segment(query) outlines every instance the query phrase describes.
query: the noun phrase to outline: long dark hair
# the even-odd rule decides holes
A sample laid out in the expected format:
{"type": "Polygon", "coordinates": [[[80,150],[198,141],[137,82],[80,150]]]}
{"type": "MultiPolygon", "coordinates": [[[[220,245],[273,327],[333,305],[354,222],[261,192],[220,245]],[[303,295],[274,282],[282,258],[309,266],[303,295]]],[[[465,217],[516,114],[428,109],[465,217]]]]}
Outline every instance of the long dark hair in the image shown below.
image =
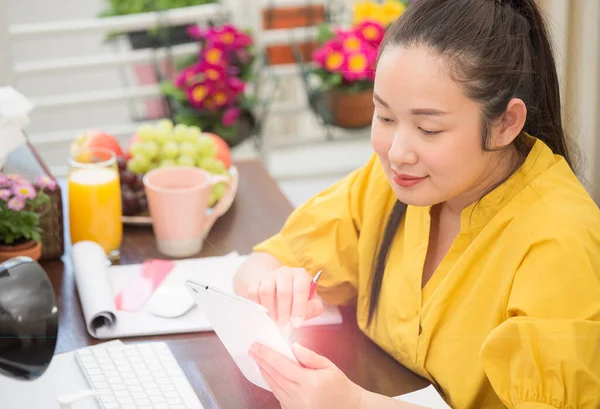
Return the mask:
{"type": "MultiPolygon", "coordinates": [[[[491,126],[501,119],[511,98],[522,98],[527,108],[527,119],[522,133],[515,139],[514,146],[525,157],[528,148],[524,142],[523,131],[543,141],[556,154],[562,155],[570,166],[572,165],[562,124],[559,84],[554,58],[545,22],[534,0],[414,0],[404,14],[389,27],[380,48],[380,56],[399,46],[409,47],[414,46],[424,47],[447,60],[452,78],[459,83],[468,97],[481,105],[481,128],[483,149],[488,150],[491,126]]],[[[405,205],[398,201],[393,208],[388,220],[383,238],[379,246],[371,281],[368,322],[370,326],[377,309],[388,252],[402,219],[405,205]]]]}

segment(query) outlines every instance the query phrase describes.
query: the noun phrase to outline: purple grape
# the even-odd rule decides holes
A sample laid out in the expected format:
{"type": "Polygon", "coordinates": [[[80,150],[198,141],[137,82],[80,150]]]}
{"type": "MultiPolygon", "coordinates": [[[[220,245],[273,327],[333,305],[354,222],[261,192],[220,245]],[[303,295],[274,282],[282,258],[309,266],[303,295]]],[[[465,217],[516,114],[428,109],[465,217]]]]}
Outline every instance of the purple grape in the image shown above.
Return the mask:
{"type": "Polygon", "coordinates": [[[125,158],[121,156],[117,157],[117,162],[119,170],[122,171],[126,170],[127,166],[127,162],[125,158]]]}
{"type": "Polygon", "coordinates": [[[139,197],[138,200],[138,205],[140,210],[143,211],[148,209],[148,206],[146,197],[139,197]]]}
{"type": "Polygon", "coordinates": [[[128,170],[121,171],[120,178],[122,184],[129,186],[133,188],[136,180],[136,175],[128,170]]]}
{"type": "Polygon", "coordinates": [[[140,191],[144,190],[143,179],[143,175],[139,174],[137,174],[135,178],[135,180],[131,185],[134,191],[140,191]]]}

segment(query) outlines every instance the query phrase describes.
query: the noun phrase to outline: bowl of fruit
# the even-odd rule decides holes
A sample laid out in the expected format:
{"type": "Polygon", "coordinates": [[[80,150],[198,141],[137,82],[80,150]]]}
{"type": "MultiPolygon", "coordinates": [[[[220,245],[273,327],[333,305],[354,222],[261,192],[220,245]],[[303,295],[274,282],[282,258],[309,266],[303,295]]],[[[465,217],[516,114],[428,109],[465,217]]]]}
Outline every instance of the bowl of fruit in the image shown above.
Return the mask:
{"type": "Polygon", "coordinates": [[[175,125],[169,120],[161,120],[155,123],[142,124],[123,150],[115,138],[103,132],[96,131],[84,133],[71,144],[71,150],[83,147],[104,147],[112,150],[117,156],[121,188],[121,197],[123,214],[122,218],[123,224],[136,225],[152,225],[143,184],[143,175],[154,168],[170,166],[193,166],[201,168],[214,175],[229,175],[231,179],[230,185],[223,183],[216,184],[210,194],[208,212],[211,214],[217,203],[225,202],[220,208],[219,217],[227,211],[233,202],[237,191],[239,177],[237,169],[232,163],[230,149],[225,141],[217,135],[203,132],[197,127],[180,124],[175,125]]]}

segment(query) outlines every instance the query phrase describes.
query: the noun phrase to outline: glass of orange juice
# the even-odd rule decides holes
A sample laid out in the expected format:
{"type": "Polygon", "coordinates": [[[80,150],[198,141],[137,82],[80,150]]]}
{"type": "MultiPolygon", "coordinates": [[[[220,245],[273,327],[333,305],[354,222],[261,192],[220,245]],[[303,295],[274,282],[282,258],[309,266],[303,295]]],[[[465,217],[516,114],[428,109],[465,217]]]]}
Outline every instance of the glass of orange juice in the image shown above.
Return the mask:
{"type": "Polygon", "coordinates": [[[109,259],[114,260],[119,258],[123,232],[121,198],[119,172],[115,154],[110,150],[98,148],[89,148],[80,150],[71,157],[69,163],[68,187],[70,230],[71,240],[73,244],[80,241],[89,240],[98,243],[104,250],[109,259]]]}

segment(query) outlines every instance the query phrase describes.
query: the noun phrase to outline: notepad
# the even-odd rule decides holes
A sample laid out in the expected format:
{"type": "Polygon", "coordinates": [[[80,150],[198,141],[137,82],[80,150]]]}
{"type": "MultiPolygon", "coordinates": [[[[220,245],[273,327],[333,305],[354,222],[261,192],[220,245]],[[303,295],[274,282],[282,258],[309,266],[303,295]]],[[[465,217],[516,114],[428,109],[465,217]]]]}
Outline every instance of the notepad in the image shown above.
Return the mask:
{"type": "MultiPolygon", "coordinates": [[[[133,277],[140,273],[141,264],[112,266],[108,263],[101,247],[94,242],[79,242],[74,245],[72,251],[72,260],[76,283],[88,332],[93,337],[99,339],[109,339],[129,337],[212,331],[210,324],[198,307],[193,308],[182,316],[175,318],[166,318],[157,316],[149,312],[147,306],[135,312],[116,309],[115,300],[116,295],[130,283],[133,277]]],[[[175,260],[175,267],[161,283],[161,286],[183,286],[187,280],[199,280],[233,293],[233,278],[237,269],[246,257],[233,252],[222,256],[175,260]]],[[[315,325],[338,324],[342,322],[342,317],[338,307],[326,305],[323,314],[305,322],[306,326],[315,325]]]]}
{"type": "Polygon", "coordinates": [[[434,387],[430,384],[428,387],[406,394],[398,396],[394,399],[400,400],[404,402],[422,406],[422,407],[430,409],[451,409],[434,387]]]}

